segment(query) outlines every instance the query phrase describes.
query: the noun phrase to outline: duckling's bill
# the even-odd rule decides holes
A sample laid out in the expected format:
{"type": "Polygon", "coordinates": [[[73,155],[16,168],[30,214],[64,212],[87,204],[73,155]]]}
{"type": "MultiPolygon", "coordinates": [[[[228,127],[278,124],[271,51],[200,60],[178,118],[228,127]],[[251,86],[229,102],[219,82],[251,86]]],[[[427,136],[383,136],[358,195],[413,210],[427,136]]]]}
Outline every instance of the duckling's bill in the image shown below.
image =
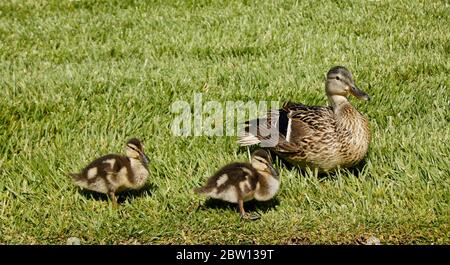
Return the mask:
{"type": "Polygon", "coordinates": [[[147,164],[149,163],[149,159],[147,155],[144,153],[140,153],[141,158],[144,163],[147,164]]]}
{"type": "Polygon", "coordinates": [[[278,177],[279,175],[278,169],[277,171],[272,165],[269,165],[269,170],[270,168],[271,173],[274,177],[278,177]]]}

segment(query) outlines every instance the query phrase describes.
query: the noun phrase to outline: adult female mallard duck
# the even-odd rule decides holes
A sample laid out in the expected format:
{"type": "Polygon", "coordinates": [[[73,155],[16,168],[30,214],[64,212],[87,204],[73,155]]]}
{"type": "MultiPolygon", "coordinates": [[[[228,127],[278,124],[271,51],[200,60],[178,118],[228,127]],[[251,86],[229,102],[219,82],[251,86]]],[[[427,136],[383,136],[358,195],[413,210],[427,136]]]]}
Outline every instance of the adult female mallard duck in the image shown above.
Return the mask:
{"type": "Polygon", "coordinates": [[[238,137],[238,144],[245,146],[259,144],[263,147],[267,147],[292,164],[319,170],[319,172],[326,172],[340,167],[344,168],[353,166],[360,162],[367,153],[371,137],[368,120],[352,106],[347,97],[351,95],[363,100],[370,100],[369,96],[355,85],[351,72],[342,66],[337,66],[330,69],[327,75],[325,89],[330,105],[326,107],[314,106],[308,106],[298,103],[286,102],[281,109],[270,111],[266,117],[245,122],[245,133],[238,137]]]}

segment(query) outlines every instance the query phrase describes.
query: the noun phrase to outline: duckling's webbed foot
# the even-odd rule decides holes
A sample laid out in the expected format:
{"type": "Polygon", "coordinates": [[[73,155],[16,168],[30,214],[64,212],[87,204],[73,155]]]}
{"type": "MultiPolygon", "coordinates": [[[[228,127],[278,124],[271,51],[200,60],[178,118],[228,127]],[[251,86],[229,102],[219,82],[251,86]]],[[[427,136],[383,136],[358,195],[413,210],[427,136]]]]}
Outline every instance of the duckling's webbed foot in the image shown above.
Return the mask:
{"type": "Polygon", "coordinates": [[[261,218],[261,216],[257,214],[244,213],[243,216],[241,213],[241,218],[245,220],[253,221],[257,220],[261,218]]]}
{"type": "Polygon", "coordinates": [[[247,220],[251,220],[251,221],[260,219],[260,216],[258,215],[247,213],[245,211],[243,205],[243,199],[239,199],[238,202],[239,208],[241,219],[247,220]]]}

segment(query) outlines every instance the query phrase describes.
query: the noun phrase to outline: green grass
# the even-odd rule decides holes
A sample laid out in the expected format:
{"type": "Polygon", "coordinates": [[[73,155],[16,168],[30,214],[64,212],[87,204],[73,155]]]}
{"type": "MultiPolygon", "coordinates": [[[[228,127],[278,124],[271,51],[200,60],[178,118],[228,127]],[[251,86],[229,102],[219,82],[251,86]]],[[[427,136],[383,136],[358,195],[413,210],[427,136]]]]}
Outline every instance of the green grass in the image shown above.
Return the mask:
{"type": "Polygon", "coordinates": [[[0,244],[64,244],[69,236],[79,237],[83,244],[179,244],[354,244],[376,235],[383,244],[450,244],[450,119],[449,60],[450,56],[449,5],[447,1],[307,1],[276,3],[247,1],[222,4],[218,1],[156,1],[149,3],[142,1],[3,1],[0,6],[0,244]],[[246,151],[235,144],[236,137],[174,137],[169,128],[175,116],[170,111],[171,102],[178,100],[193,101],[193,94],[203,92],[203,101],[252,100],[292,100],[313,105],[326,105],[323,80],[326,72],[332,65],[344,65],[351,69],[359,86],[373,97],[371,102],[352,101],[371,121],[373,137],[364,168],[360,172],[345,170],[321,179],[312,173],[289,169],[278,161],[282,184],[279,194],[270,203],[249,203],[248,209],[261,212],[261,221],[241,222],[234,205],[209,202],[193,194],[192,188],[200,185],[219,167],[229,162],[248,159],[246,151]],[[126,140],[133,136],[142,138],[151,161],[149,186],[143,193],[127,195],[117,212],[105,198],[84,193],[73,185],[65,173],[79,170],[95,157],[111,152],[120,153],[126,140]]]}

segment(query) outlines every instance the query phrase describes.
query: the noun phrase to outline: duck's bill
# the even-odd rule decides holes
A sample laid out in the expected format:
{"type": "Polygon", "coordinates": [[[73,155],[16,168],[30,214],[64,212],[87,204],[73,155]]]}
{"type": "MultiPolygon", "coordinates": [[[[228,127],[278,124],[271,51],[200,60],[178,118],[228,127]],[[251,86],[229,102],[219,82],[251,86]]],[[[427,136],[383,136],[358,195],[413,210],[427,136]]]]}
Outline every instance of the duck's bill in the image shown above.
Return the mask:
{"type": "Polygon", "coordinates": [[[272,175],[274,176],[278,176],[279,174],[277,170],[271,166],[269,166],[269,170],[270,169],[272,175]]]}
{"type": "Polygon", "coordinates": [[[352,86],[350,92],[351,90],[351,94],[353,95],[357,98],[363,100],[370,100],[370,96],[366,93],[355,86],[352,86]]]}
{"type": "Polygon", "coordinates": [[[146,164],[150,163],[149,162],[149,158],[143,153],[139,154],[141,155],[142,161],[146,164]]]}

